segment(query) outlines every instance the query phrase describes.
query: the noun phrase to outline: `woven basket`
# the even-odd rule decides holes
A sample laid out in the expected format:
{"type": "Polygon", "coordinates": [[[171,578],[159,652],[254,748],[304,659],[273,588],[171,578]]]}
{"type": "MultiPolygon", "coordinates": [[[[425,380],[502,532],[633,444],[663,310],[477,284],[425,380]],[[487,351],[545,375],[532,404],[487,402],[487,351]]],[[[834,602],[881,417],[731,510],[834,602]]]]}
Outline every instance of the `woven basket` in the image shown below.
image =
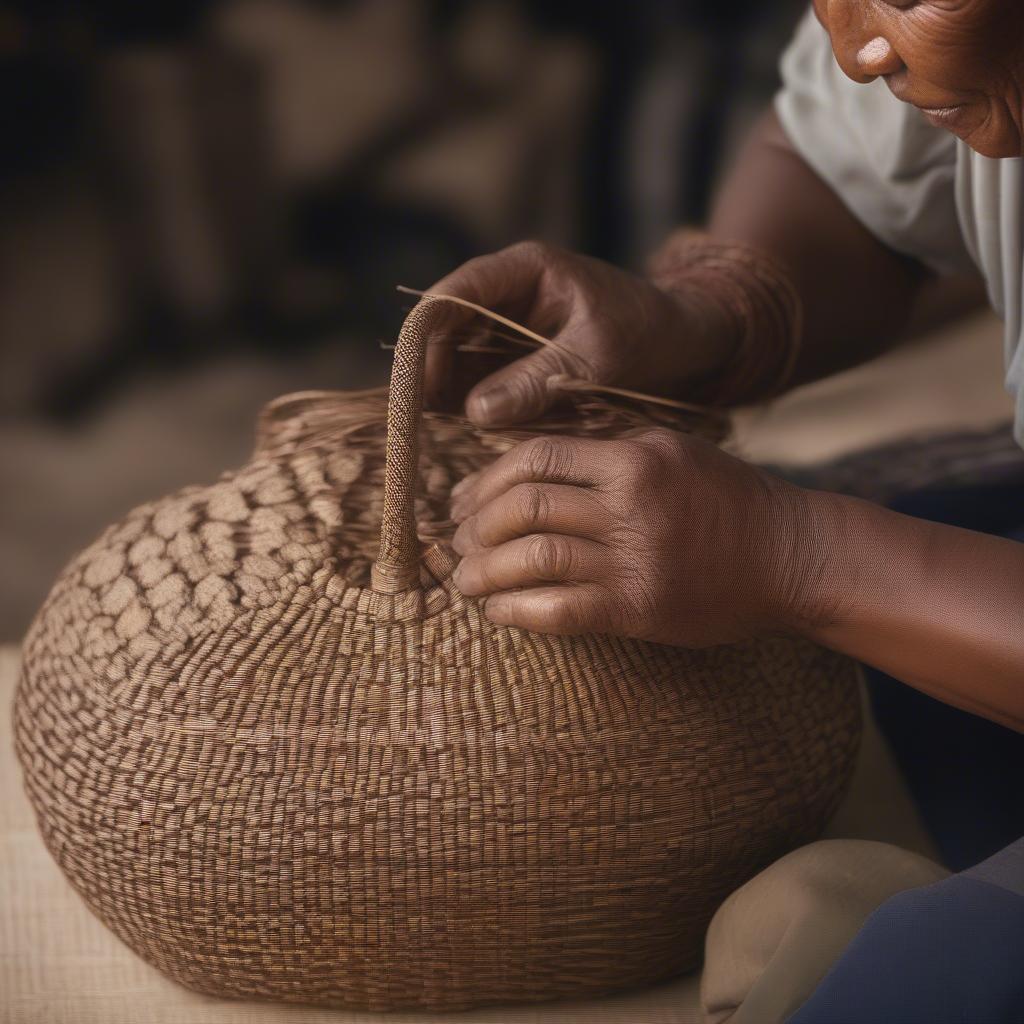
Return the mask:
{"type": "MultiPolygon", "coordinates": [[[[790,638],[696,652],[602,636],[559,638],[493,625],[452,586],[446,501],[451,484],[516,440],[431,414],[420,425],[423,346],[436,305],[424,301],[408,317],[397,348],[388,410],[384,391],[287,396],[265,410],[252,461],[209,487],[195,487],[135,510],[74,560],[60,578],[28,635],[16,708],[17,749],[45,841],[68,878],[102,920],[141,956],[184,985],[215,995],[379,1009],[453,1009],[488,1003],[592,995],[664,979],[697,965],[707,922],[721,900],[768,862],[817,835],[845,789],[860,736],[854,671],[845,659],[790,638]]],[[[586,417],[579,422],[601,435],[631,428],[618,414],[586,417]]]]}

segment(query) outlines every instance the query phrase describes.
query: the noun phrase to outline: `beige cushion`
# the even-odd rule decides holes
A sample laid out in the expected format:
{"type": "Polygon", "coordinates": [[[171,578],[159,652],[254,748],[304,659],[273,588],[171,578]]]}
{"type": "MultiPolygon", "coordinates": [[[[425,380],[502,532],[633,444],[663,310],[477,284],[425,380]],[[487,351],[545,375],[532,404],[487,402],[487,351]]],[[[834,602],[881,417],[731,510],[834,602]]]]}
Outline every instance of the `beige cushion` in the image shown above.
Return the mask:
{"type": "Polygon", "coordinates": [[[718,911],[707,934],[707,960],[702,980],[702,1001],[709,1024],[782,1024],[802,1005],[869,916],[886,899],[909,888],[932,884],[948,876],[949,872],[928,859],[890,844],[850,839],[822,841],[805,846],[784,857],[735,892],[718,911]]]}

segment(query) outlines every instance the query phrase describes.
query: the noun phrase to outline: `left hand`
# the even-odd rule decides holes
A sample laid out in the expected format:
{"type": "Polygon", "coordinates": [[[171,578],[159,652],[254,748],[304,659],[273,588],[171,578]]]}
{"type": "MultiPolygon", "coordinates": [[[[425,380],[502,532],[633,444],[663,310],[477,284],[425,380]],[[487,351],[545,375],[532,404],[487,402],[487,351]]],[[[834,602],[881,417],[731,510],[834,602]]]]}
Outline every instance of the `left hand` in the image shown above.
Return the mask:
{"type": "Polygon", "coordinates": [[[567,437],[538,437],[522,443],[453,490],[452,516],[459,524],[453,544],[462,558],[453,578],[463,594],[485,598],[484,612],[491,621],[541,632],[564,634],[602,632],[689,647],[710,646],[794,628],[808,575],[798,544],[807,492],[774,478],[698,439],[662,429],[624,440],[595,440],[567,437]]]}

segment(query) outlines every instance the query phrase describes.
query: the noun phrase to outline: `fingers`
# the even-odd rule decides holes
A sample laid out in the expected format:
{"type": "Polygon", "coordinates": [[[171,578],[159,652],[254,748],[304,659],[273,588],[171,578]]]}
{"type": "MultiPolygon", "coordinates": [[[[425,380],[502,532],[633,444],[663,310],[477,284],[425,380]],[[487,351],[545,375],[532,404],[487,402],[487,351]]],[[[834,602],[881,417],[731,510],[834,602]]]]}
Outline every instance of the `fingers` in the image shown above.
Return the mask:
{"type": "Polygon", "coordinates": [[[595,487],[614,478],[616,462],[610,449],[613,442],[569,437],[536,437],[516,446],[476,475],[463,481],[453,489],[451,511],[453,520],[460,523],[514,486],[529,482],[573,485],[577,487],[595,487]]]}
{"type": "MultiPolygon", "coordinates": [[[[530,304],[536,291],[545,263],[546,248],[536,243],[521,243],[495,253],[470,260],[434,284],[428,291],[456,296],[511,315],[530,304]]],[[[438,327],[427,348],[425,376],[425,395],[428,405],[436,407],[444,402],[446,385],[452,379],[453,357],[456,341],[454,335],[478,314],[454,303],[445,303],[438,322],[438,327]]]]}
{"type": "Polygon", "coordinates": [[[594,585],[576,586],[549,586],[496,594],[486,599],[483,612],[493,622],[500,625],[515,626],[535,632],[568,635],[610,631],[611,627],[602,590],[594,585]]]}
{"type": "Polygon", "coordinates": [[[548,385],[549,378],[565,372],[564,360],[555,349],[542,348],[537,351],[515,361],[488,376],[471,390],[466,401],[466,413],[469,419],[479,426],[506,426],[538,418],[549,408],[557,396],[548,385]]]}
{"type": "Polygon", "coordinates": [[[584,537],[598,541],[608,530],[612,516],[598,497],[591,490],[565,485],[526,483],[513,486],[493,501],[483,506],[478,513],[464,520],[456,532],[452,544],[459,556],[465,556],[484,548],[495,547],[513,539],[531,534],[555,534],[584,537]]]}
{"type": "Polygon", "coordinates": [[[479,597],[505,591],[553,583],[591,583],[603,580],[609,571],[608,549],[602,544],[587,539],[551,534],[536,534],[517,538],[493,548],[484,548],[462,559],[455,571],[453,578],[460,591],[467,596],[479,597]]]}

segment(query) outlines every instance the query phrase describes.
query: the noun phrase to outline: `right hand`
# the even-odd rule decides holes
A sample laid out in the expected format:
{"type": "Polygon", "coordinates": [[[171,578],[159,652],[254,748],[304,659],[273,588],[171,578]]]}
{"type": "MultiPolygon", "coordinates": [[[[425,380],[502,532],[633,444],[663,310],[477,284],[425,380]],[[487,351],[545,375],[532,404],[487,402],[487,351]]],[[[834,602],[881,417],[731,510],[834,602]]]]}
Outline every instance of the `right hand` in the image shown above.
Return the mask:
{"type": "Polygon", "coordinates": [[[455,373],[457,334],[476,314],[450,303],[428,348],[425,381],[427,403],[435,408],[451,406],[465,397],[466,415],[478,426],[493,427],[521,423],[542,415],[558,395],[548,385],[548,378],[562,373],[598,384],[622,387],[668,397],[686,397],[687,387],[713,378],[728,362],[735,347],[726,316],[699,288],[686,289],[684,281],[669,291],[601,261],[536,242],[523,242],[498,252],[470,260],[431,287],[430,292],[458,296],[505,315],[556,341],[563,351],[546,346],[460,388],[455,373]]]}

